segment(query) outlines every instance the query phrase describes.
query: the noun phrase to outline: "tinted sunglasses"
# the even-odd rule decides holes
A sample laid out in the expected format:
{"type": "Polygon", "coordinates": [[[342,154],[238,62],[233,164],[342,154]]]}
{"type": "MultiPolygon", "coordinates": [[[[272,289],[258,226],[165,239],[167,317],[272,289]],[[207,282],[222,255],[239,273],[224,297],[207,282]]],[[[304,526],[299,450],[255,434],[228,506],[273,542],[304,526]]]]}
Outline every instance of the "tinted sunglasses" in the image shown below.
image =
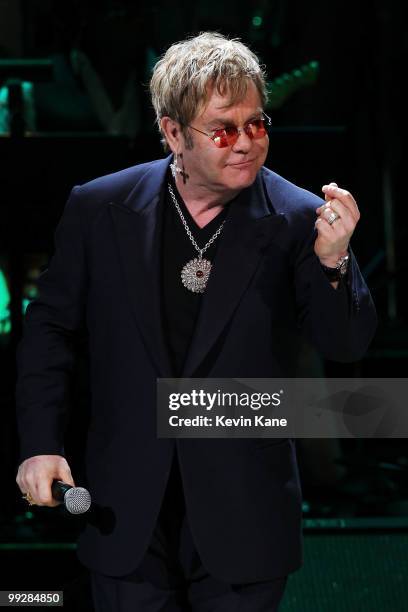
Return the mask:
{"type": "Polygon", "coordinates": [[[265,137],[271,125],[271,121],[270,117],[263,113],[263,118],[252,120],[246,124],[242,129],[234,126],[229,126],[217,129],[209,133],[200,130],[191,125],[186,126],[210,138],[218,148],[223,148],[234,145],[237,141],[241,133],[244,132],[251,139],[259,139],[265,137]]]}

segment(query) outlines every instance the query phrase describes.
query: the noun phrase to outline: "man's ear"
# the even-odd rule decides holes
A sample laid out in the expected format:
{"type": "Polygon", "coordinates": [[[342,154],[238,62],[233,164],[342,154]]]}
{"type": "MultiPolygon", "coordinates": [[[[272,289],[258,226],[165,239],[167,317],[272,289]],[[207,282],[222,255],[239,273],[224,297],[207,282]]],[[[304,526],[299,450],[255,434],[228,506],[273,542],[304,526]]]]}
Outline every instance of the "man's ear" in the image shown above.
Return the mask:
{"type": "Polygon", "coordinates": [[[160,126],[163,134],[169,147],[173,153],[179,153],[182,147],[182,135],[180,127],[180,124],[169,117],[165,116],[160,119],[160,126]]]}

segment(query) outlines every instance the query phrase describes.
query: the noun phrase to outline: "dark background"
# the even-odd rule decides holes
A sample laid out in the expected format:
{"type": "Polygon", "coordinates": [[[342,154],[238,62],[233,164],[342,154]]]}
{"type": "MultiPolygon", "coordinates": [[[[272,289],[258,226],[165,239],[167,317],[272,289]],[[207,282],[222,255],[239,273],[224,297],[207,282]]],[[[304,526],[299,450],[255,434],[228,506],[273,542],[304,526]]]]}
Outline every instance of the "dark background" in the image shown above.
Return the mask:
{"type": "MultiPolygon", "coordinates": [[[[53,251],[53,234],[72,186],[124,167],[163,156],[147,89],[151,66],[171,43],[206,29],[241,38],[258,54],[267,71],[272,102],[267,110],[273,122],[267,165],[288,179],[320,195],[322,185],[334,180],[355,195],[362,217],[351,243],[378,309],[379,323],[377,335],[364,359],[355,365],[324,362],[306,346],[302,375],[406,377],[408,360],[407,269],[403,150],[406,127],[406,102],[402,94],[407,66],[406,16],[401,4],[384,2],[271,0],[267,1],[160,1],[0,0],[0,271],[10,299],[0,298],[0,433],[0,543],[18,563],[18,545],[73,543],[81,521],[66,518],[59,510],[35,508],[29,513],[15,484],[17,453],[14,410],[15,348],[21,335],[23,306],[36,294],[36,278],[53,251]],[[85,60],[92,69],[92,79],[83,68],[85,60]],[[130,87],[133,97],[124,102],[130,87]],[[22,80],[33,84],[29,90],[22,80]]],[[[405,439],[387,440],[300,441],[299,456],[305,500],[304,517],[406,517],[408,508],[408,451],[405,439]]],[[[76,480],[80,479],[87,404],[86,358],[80,355],[67,443],[76,480]]]]}

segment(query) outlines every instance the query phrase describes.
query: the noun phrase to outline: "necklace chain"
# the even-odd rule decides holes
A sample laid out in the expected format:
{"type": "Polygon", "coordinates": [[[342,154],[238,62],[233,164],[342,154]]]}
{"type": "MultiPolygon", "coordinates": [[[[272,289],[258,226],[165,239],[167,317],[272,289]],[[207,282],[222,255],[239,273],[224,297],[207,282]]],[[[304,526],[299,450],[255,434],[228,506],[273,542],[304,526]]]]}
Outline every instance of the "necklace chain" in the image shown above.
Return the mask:
{"type": "Polygon", "coordinates": [[[174,204],[177,210],[187,234],[190,240],[195,248],[199,254],[200,260],[204,253],[211,245],[216,239],[222,231],[225,220],[223,221],[217,230],[207,243],[206,243],[202,249],[200,249],[196,242],[186,221],[172,188],[170,184],[168,184],[168,189],[174,204]]]}

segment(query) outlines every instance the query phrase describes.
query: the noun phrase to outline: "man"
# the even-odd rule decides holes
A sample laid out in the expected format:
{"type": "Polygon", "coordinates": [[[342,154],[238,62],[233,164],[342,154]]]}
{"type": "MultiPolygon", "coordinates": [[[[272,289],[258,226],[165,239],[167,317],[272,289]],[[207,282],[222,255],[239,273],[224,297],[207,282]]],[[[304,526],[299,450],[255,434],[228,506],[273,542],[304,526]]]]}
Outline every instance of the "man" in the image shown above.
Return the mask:
{"type": "Polygon", "coordinates": [[[48,269],[39,280],[40,296],[28,307],[24,337],[18,351],[19,373],[17,397],[22,462],[16,478],[22,492],[39,505],[53,505],[49,490],[53,477],[74,483],[63,449],[64,402],[73,365],[76,337],[88,334],[92,404],[86,455],[86,478],[94,503],[101,509],[100,520],[89,521],[79,539],[78,557],[91,571],[95,610],[192,610],[196,612],[277,610],[288,574],[301,566],[301,497],[293,440],[221,439],[158,439],[156,435],[156,380],[160,377],[278,377],[293,374],[301,334],[308,338],[327,359],[353,361],[363,356],[376,328],[375,308],[348,243],[360,216],[354,197],[333,183],[322,187],[328,207],[318,198],[263,167],[268,148],[265,81],[257,59],[242,43],[208,32],[171,47],[155,67],[151,82],[151,94],[160,130],[170,157],[98,179],[73,190],[56,233],[56,249],[48,269]]]}

